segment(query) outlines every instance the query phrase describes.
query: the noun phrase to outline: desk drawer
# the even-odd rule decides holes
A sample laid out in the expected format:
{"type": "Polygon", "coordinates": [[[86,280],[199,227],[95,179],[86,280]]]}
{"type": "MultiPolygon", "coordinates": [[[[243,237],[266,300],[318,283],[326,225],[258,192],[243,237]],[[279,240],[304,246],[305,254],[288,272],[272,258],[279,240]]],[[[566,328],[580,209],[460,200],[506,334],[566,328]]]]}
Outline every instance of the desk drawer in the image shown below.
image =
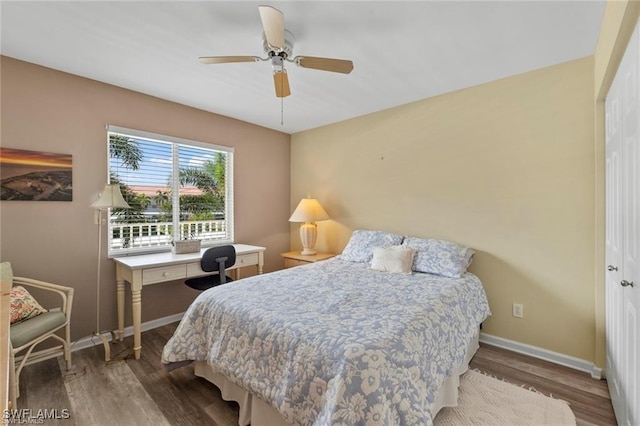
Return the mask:
{"type": "Polygon", "coordinates": [[[147,269],[143,270],[142,279],[142,283],[143,285],[169,281],[173,280],[182,279],[186,278],[186,265],[177,265],[175,266],[171,266],[156,268],[147,269]]]}
{"type": "Polygon", "coordinates": [[[258,263],[259,258],[259,254],[257,253],[251,253],[242,255],[236,257],[236,262],[235,267],[242,267],[246,266],[257,265],[258,263]]]}
{"type": "MultiPolygon", "coordinates": [[[[231,269],[236,269],[241,267],[250,266],[254,266],[258,264],[259,257],[258,253],[249,253],[251,254],[241,255],[237,256],[235,264],[231,268],[227,268],[227,270],[231,269]]],[[[201,269],[201,265],[198,261],[198,263],[190,263],[186,265],[186,271],[187,277],[193,277],[210,274],[212,272],[205,272],[201,269]]]]}
{"type": "Polygon", "coordinates": [[[198,263],[190,263],[186,265],[186,269],[187,277],[195,277],[203,275],[211,274],[211,272],[206,272],[201,269],[201,265],[200,262],[196,262],[198,263]]]}

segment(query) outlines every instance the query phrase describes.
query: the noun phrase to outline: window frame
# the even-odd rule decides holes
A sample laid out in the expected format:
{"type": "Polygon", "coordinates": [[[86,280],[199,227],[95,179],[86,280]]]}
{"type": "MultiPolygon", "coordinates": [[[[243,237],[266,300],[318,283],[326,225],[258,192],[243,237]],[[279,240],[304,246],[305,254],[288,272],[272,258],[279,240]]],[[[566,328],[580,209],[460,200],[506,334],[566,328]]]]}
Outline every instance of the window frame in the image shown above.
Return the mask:
{"type": "MultiPolygon", "coordinates": [[[[110,135],[115,134],[133,139],[141,139],[152,142],[171,144],[172,156],[172,179],[171,186],[173,211],[172,218],[172,241],[178,239],[178,235],[182,221],[180,217],[179,192],[173,190],[179,187],[179,173],[175,173],[179,170],[180,158],[177,154],[180,146],[193,147],[208,150],[213,154],[218,151],[226,154],[225,169],[225,206],[224,211],[225,219],[225,239],[203,240],[200,246],[205,247],[234,243],[234,148],[215,144],[155,133],[111,125],[106,125],[107,167],[107,182],[111,183],[111,173],[110,135]]],[[[107,217],[107,248],[108,258],[163,252],[168,252],[172,250],[172,244],[114,249],[111,244],[112,226],[112,209],[109,207],[107,217]]]]}

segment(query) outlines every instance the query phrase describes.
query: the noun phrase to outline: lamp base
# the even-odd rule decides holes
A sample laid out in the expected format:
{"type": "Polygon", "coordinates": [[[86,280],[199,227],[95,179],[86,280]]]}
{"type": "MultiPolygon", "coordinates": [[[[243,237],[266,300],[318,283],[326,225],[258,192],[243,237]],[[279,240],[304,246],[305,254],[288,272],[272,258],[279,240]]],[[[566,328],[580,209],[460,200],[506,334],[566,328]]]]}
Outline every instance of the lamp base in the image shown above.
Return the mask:
{"type": "Polygon", "coordinates": [[[102,341],[105,351],[105,362],[109,362],[111,359],[109,340],[102,334],[109,333],[111,334],[111,341],[116,341],[116,336],[114,332],[109,330],[108,331],[104,331],[99,333],[95,331],[92,335],[93,337],[97,337],[102,341]]]}
{"type": "Polygon", "coordinates": [[[317,253],[314,249],[317,237],[317,227],[315,223],[306,223],[300,226],[300,236],[303,248],[301,252],[302,255],[313,255],[317,253]]]}

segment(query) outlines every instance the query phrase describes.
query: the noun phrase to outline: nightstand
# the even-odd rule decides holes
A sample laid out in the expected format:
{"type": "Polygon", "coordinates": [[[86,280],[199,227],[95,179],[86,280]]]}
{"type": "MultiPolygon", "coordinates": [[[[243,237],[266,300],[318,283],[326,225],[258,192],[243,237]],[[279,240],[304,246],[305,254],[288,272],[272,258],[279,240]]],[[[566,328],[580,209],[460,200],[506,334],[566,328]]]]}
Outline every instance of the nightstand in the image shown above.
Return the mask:
{"type": "Polygon", "coordinates": [[[335,256],[335,254],[329,253],[318,253],[314,255],[303,255],[298,251],[294,251],[290,252],[280,254],[284,258],[285,268],[293,267],[321,261],[335,256]]]}

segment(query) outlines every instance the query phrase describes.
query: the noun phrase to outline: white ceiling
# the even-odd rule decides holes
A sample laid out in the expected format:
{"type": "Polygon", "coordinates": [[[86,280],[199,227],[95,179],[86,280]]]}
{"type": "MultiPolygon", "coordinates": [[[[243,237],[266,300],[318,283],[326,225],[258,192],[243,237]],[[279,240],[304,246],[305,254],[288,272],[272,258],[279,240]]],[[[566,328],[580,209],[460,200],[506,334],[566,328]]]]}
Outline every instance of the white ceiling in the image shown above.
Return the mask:
{"type": "Polygon", "coordinates": [[[1,51],[4,55],[133,90],[289,133],[294,133],[512,75],[594,54],[604,9],[605,0],[579,1],[420,1],[398,2],[365,1],[345,2],[313,1],[282,2],[216,1],[193,2],[177,1],[62,2],[8,1],[1,2],[1,51]],[[292,94],[281,102],[275,97],[270,62],[204,65],[197,60],[199,56],[230,55],[252,55],[264,57],[261,42],[262,27],[258,11],[258,4],[269,4],[284,12],[286,28],[297,38],[293,54],[350,59],[354,62],[354,71],[348,75],[305,69],[289,64],[288,71],[292,94]],[[281,126],[281,105],[284,111],[284,122],[281,126]]]}

